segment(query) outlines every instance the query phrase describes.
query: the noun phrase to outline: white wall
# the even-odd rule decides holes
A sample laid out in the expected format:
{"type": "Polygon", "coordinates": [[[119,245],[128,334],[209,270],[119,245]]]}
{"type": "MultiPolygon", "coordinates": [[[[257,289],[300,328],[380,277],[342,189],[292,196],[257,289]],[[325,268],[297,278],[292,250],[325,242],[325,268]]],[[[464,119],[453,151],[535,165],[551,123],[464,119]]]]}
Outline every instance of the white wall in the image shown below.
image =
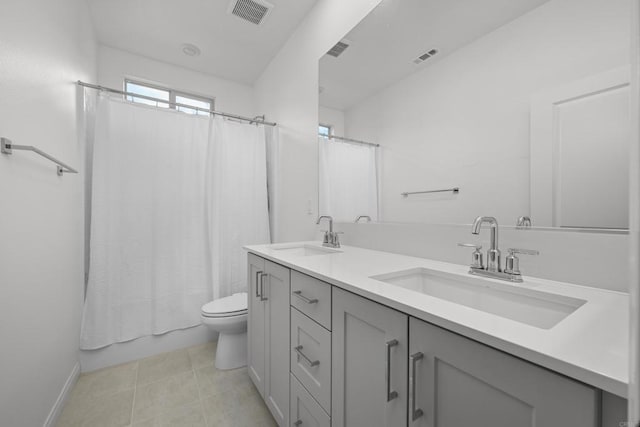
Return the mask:
{"type": "Polygon", "coordinates": [[[529,214],[529,115],[531,94],[607,70],[629,64],[629,0],[552,0],[527,14],[432,64],[345,112],[347,136],[377,142],[382,145],[381,212],[383,220],[395,222],[466,223],[477,215],[495,215],[501,224],[514,224],[518,216],[529,214]],[[402,198],[400,192],[455,187],[462,188],[458,195],[437,195],[402,198]]]}
{"type": "Polygon", "coordinates": [[[319,106],[319,123],[332,126],[333,134],[340,136],[344,136],[345,128],[345,116],[343,111],[327,107],[319,106]]]}
{"type": "Polygon", "coordinates": [[[277,213],[274,241],[302,240],[312,238],[317,214],[318,187],[317,182],[318,169],[317,156],[318,92],[318,59],[356,25],[381,0],[320,0],[299,26],[255,83],[256,106],[258,111],[265,112],[270,119],[280,123],[280,146],[278,152],[278,176],[275,205],[277,213]]]}
{"type": "Polygon", "coordinates": [[[195,71],[109,47],[100,46],[98,52],[98,84],[117,89],[122,89],[125,77],[151,82],[159,83],[170,88],[208,97],[215,96],[215,109],[222,112],[233,113],[252,117],[256,115],[253,98],[253,88],[248,85],[238,83],[211,75],[195,71]]]}
{"type": "Polygon", "coordinates": [[[87,7],[83,0],[7,0],[2,3],[0,18],[0,135],[12,139],[15,144],[34,145],[79,169],[81,174],[57,177],[54,165],[32,153],[16,151],[12,156],[0,155],[0,188],[2,217],[0,221],[0,341],[0,425],[16,427],[44,425],[67,380],[77,374],[80,321],[83,290],[83,142],[77,136],[77,89],[74,83],[78,79],[90,81],[95,79],[95,44],[87,7]]]}

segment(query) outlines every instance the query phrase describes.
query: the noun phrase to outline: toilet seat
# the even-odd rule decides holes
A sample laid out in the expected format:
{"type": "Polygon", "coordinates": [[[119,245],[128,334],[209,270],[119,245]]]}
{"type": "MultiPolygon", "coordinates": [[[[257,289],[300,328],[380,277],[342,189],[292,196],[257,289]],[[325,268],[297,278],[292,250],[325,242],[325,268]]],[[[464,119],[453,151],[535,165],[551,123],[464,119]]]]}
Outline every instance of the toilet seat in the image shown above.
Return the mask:
{"type": "Polygon", "coordinates": [[[232,317],[246,315],[248,310],[247,307],[247,295],[246,291],[241,293],[237,293],[230,296],[218,299],[205,304],[202,308],[202,316],[209,318],[232,317]]]}
{"type": "Polygon", "coordinates": [[[247,333],[248,311],[248,297],[247,292],[233,294],[225,298],[221,298],[203,305],[201,311],[201,323],[218,335],[218,342],[216,347],[215,366],[218,370],[236,369],[247,365],[247,348],[248,344],[247,333]]]}

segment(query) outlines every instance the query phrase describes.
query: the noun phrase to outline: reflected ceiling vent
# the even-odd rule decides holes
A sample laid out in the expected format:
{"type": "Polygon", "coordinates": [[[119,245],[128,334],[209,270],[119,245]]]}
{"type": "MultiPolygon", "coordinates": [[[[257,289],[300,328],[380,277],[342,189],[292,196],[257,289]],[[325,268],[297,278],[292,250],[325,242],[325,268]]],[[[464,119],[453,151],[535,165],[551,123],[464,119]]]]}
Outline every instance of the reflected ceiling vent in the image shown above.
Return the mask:
{"type": "Polygon", "coordinates": [[[413,60],[414,64],[419,64],[430,58],[438,53],[438,49],[431,49],[431,50],[421,55],[415,59],[413,60]]]}
{"type": "Polygon", "coordinates": [[[257,25],[262,24],[270,12],[273,7],[273,5],[263,0],[232,0],[228,8],[228,12],[242,19],[257,25]]]}
{"type": "Polygon", "coordinates": [[[339,57],[351,44],[350,40],[343,39],[337,43],[327,52],[327,56],[328,55],[335,57],[339,57]]]}

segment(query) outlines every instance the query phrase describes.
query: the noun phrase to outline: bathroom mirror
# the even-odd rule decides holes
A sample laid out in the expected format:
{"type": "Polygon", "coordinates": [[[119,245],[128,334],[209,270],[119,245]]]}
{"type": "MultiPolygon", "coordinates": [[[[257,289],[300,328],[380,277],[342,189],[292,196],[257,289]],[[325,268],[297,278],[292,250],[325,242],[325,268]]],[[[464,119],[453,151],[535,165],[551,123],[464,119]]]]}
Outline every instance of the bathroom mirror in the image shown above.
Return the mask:
{"type": "Polygon", "coordinates": [[[591,230],[622,230],[628,228],[629,88],[630,29],[627,0],[384,0],[319,61],[319,130],[336,138],[319,137],[319,213],[333,215],[338,221],[354,221],[359,214],[384,222],[469,223],[476,215],[496,216],[501,225],[516,226],[519,217],[530,217],[533,227],[555,227],[591,230]]]}

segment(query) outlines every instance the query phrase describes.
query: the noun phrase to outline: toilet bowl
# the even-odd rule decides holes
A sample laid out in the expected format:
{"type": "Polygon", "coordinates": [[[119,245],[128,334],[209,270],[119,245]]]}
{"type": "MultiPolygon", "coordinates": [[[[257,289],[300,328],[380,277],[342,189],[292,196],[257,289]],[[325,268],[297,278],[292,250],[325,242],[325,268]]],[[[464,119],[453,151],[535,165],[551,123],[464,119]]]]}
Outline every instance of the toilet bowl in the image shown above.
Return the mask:
{"type": "Polygon", "coordinates": [[[243,292],[215,300],[206,304],[202,307],[201,314],[202,323],[211,329],[219,333],[215,361],[215,365],[217,369],[224,370],[233,369],[246,366],[247,362],[247,320],[248,316],[247,303],[247,293],[243,292]]]}

